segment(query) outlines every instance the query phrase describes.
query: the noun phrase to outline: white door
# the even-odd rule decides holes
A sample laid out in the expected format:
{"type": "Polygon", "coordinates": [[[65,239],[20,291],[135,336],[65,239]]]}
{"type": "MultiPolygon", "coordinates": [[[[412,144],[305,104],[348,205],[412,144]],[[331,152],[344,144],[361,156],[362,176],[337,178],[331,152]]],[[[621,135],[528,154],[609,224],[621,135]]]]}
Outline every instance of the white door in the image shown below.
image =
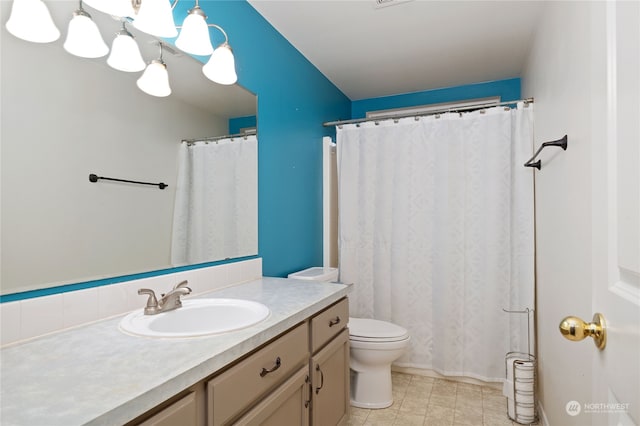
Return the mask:
{"type": "Polygon", "coordinates": [[[584,413],[591,412],[593,425],[640,425],[640,11],[640,2],[636,1],[603,2],[598,26],[601,37],[596,37],[601,45],[598,51],[603,53],[594,59],[594,69],[602,74],[592,81],[603,87],[594,87],[592,93],[599,93],[604,98],[593,104],[600,110],[593,117],[594,152],[592,156],[593,232],[592,298],[593,311],[604,314],[607,326],[607,345],[601,352],[594,348],[593,369],[593,401],[581,405],[584,413]]]}

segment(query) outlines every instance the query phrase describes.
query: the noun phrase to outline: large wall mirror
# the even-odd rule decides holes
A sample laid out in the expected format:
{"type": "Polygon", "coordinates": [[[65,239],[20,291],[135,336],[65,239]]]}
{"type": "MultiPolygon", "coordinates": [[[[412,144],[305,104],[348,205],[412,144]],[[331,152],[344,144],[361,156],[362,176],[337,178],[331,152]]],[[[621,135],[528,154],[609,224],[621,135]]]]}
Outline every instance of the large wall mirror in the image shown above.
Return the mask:
{"type": "MultiPolygon", "coordinates": [[[[74,1],[46,2],[63,36],[51,44],[29,43],[13,37],[4,28],[12,3],[2,1],[0,7],[3,28],[1,38],[1,213],[0,290],[3,295],[37,289],[162,269],[177,266],[171,262],[171,241],[178,170],[178,155],[181,141],[230,134],[230,119],[256,115],[256,96],[238,85],[224,86],[213,83],[203,76],[200,62],[176,49],[165,50],[163,57],[169,71],[172,96],[157,99],[142,92],[135,86],[140,73],[125,73],[109,68],[105,58],[87,60],[70,55],[62,47],[69,20],[78,3],[74,1]],[[88,177],[91,173],[110,177],[168,184],[167,188],[102,181],[91,183],[88,177]]],[[[246,246],[204,261],[211,261],[257,254],[257,210],[248,216],[251,223],[239,227],[253,230],[246,246]]],[[[98,25],[108,45],[121,25],[110,17],[88,9],[98,25]]],[[[159,50],[153,39],[131,28],[147,62],[156,58],[159,50]]],[[[224,209],[227,202],[220,198],[212,208],[224,209]]],[[[231,179],[221,173],[219,180],[231,179]]]]}

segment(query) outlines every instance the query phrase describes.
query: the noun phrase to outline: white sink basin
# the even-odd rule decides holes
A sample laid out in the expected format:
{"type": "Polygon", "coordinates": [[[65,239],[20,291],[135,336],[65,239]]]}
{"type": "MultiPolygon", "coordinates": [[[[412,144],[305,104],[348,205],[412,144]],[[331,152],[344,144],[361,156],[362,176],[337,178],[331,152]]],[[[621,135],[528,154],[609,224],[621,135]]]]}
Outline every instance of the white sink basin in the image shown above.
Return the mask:
{"type": "Polygon", "coordinates": [[[224,299],[213,298],[205,299],[182,300],[183,307],[174,310],[154,315],[145,315],[142,309],[133,312],[123,318],[119,325],[120,329],[126,333],[149,337],[194,337],[222,333],[237,330],[251,326],[267,318],[270,312],[266,306],[257,302],[238,299],[224,299]]]}

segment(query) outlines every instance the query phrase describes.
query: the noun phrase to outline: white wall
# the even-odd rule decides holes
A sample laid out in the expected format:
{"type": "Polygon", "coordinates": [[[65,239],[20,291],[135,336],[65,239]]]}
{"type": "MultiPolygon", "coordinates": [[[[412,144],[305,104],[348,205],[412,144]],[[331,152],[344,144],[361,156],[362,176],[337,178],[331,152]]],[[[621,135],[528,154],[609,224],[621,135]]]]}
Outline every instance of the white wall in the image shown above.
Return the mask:
{"type": "Polygon", "coordinates": [[[1,281],[3,293],[27,289],[42,283],[56,283],[156,269],[170,266],[170,243],[177,164],[177,151],[180,140],[227,133],[227,121],[204,112],[173,98],[154,98],[139,91],[134,83],[140,74],[121,73],[108,67],[104,58],[93,60],[81,59],[68,54],[62,48],[63,37],[53,44],[40,45],[16,39],[3,30],[1,50],[2,124],[2,274],[1,281]],[[89,183],[89,173],[118,178],[168,183],[168,189],[101,182],[89,183]]]}
{"type": "Polygon", "coordinates": [[[570,400],[586,402],[591,400],[592,379],[591,362],[594,349],[591,339],[576,343],[563,339],[558,330],[559,321],[567,315],[575,315],[588,320],[592,317],[591,270],[591,178],[591,160],[592,144],[599,143],[592,137],[590,122],[598,117],[592,117],[593,100],[591,93],[596,78],[592,63],[594,29],[591,25],[595,9],[590,2],[549,2],[540,20],[522,81],[522,97],[535,96],[535,149],[543,142],[557,139],[568,133],[568,151],[548,147],[542,154],[542,169],[536,173],[537,291],[537,326],[539,369],[539,397],[550,425],[584,425],[585,416],[570,417],[564,408],[570,400]]]}

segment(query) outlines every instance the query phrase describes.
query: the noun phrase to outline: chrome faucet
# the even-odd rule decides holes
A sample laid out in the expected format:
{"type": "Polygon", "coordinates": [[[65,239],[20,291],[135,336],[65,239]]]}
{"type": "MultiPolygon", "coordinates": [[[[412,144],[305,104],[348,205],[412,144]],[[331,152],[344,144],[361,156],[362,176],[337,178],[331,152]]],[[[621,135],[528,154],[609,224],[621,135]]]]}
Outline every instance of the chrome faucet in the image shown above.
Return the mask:
{"type": "Polygon", "coordinates": [[[145,294],[149,296],[147,302],[144,312],[145,315],[153,315],[182,307],[182,303],[180,299],[181,296],[190,294],[192,290],[188,286],[187,288],[188,281],[184,280],[174,286],[172,290],[165,294],[162,294],[160,299],[158,300],[153,290],[144,288],[138,290],[138,294],[141,295],[145,294]]]}

